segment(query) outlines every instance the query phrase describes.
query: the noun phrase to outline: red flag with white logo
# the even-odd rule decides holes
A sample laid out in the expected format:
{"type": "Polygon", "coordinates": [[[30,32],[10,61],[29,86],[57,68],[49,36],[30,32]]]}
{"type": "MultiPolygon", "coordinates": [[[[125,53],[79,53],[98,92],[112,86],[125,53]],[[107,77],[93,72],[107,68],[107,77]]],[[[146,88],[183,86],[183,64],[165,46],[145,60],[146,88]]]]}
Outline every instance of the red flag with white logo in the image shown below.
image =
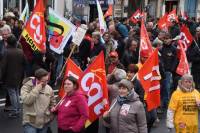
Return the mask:
{"type": "Polygon", "coordinates": [[[159,64],[158,53],[158,49],[156,49],[153,53],[147,60],[142,67],[138,72],[138,79],[139,79],[141,84],[144,89],[146,94],[147,94],[146,103],[147,101],[147,107],[148,111],[149,111],[158,107],[159,105],[160,107],[160,80],[161,78],[159,70],[159,64]]]}
{"type": "Polygon", "coordinates": [[[169,27],[171,25],[172,21],[176,21],[178,24],[178,16],[176,14],[176,9],[172,10],[167,16],[167,20],[168,24],[169,27]]]}
{"type": "Polygon", "coordinates": [[[138,9],[135,13],[134,12],[130,19],[131,22],[135,24],[139,21],[142,21],[140,20],[144,17],[144,13],[140,13],[142,12],[138,9]]]}
{"type": "MultiPolygon", "coordinates": [[[[68,59],[66,65],[65,71],[64,78],[68,76],[71,76],[77,79],[79,79],[80,75],[84,72],[70,59],[68,59]]],[[[62,82],[61,88],[59,90],[59,97],[62,98],[65,94],[63,86],[63,84],[62,82]]]]}
{"type": "Polygon", "coordinates": [[[189,73],[190,71],[189,70],[189,66],[186,55],[185,51],[183,47],[182,40],[181,42],[179,39],[178,44],[180,48],[180,61],[178,66],[176,70],[176,73],[182,76],[185,74],[189,73]]]}
{"type": "Polygon", "coordinates": [[[99,117],[107,110],[109,109],[108,97],[108,93],[105,68],[104,55],[102,51],[94,60],[90,66],[86,69],[82,75],[79,80],[79,84],[81,89],[88,97],[89,116],[89,121],[88,119],[85,126],[87,127],[99,117]]]}
{"type": "Polygon", "coordinates": [[[165,31],[168,31],[168,25],[166,20],[167,18],[167,14],[164,15],[164,16],[160,18],[157,24],[158,24],[158,28],[165,31]]]}
{"type": "Polygon", "coordinates": [[[27,57],[31,56],[30,53],[31,55],[34,51],[38,51],[44,53],[46,52],[46,44],[45,46],[46,41],[46,37],[45,22],[44,14],[45,8],[43,2],[43,0],[38,0],[34,9],[32,13],[32,14],[27,22],[25,27],[22,32],[20,39],[20,41],[22,45],[23,50],[26,56],[27,57]]]}
{"type": "Polygon", "coordinates": [[[162,30],[168,31],[168,27],[171,26],[172,21],[174,21],[178,22],[178,16],[176,14],[176,10],[171,11],[168,15],[167,13],[162,17],[159,19],[158,23],[158,27],[162,30]]]}
{"type": "Polygon", "coordinates": [[[190,32],[186,25],[182,25],[181,30],[180,28],[181,32],[180,35],[180,39],[182,43],[184,51],[185,50],[186,51],[188,47],[192,44],[193,38],[193,37],[190,32]]]}
{"type": "MultiPolygon", "coordinates": [[[[144,20],[141,21],[141,24],[140,37],[141,35],[140,40],[140,47],[139,52],[140,50],[139,55],[139,59],[141,57],[141,53],[144,52],[144,53],[148,53],[148,55],[151,55],[153,52],[153,48],[151,44],[151,42],[149,38],[148,33],[145,26],[144,21],[144,20]]],[[[140,59],[139,60],[140,62],[140,59]]]]}

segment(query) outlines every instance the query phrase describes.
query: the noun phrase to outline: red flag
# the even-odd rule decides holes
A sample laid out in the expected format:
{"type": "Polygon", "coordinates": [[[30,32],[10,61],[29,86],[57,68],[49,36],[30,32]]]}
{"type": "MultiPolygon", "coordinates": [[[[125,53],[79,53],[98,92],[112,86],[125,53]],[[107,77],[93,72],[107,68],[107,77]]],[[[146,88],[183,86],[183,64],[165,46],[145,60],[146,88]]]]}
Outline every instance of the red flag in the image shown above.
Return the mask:
{"type": "Polygon", "coordinates": [[[181,28],[180,39],[182,43],[184,51],[185,50],[186,52],[187,49],[191,44],[193,40],[193,37],[190,32],[186,25],[183,25],[181,28]]]}
{"type": "Polygon", "coordinates": [[[176,9],[172,10],[167,16],[167,21],[169,26],[170,26],[172,21],[174,21],[178,22],[178,16],[176,14],[176,9]]]}
{"type": "Polygon", "coordinates": [[[166,19],[167,19],[167,14],[164,15],[164,16],[160,18],[157,24],[158,24],[158,28],[162,29],[163,30],[168,31],[168,27],[166,19]]]}
{"type": "Polygon", "coordinates": [[[147,96],[146,103],[147,101],[147,107],[148,111],[149,111],[158,107],[159,105],[160,107],[160,78],[161,80],[159,69],[158,51],[158,49],[156,49],[153,53],[147,60],[142,67],[138,72],[138,77],[140,81],[140,82],[144,89],[147,96]]]}
{"type": "Polygon", "coordinates": [[[140,46],[139,59],[141,55],[141,53],[148,53],[148,55],[151,55],[153,53],[153,49],[148,35],[145,25],[143,19],[141,22],[141,29],[140,33],[141,35],[140,42],[140,46]]]}
{"type": "Polygon", "coordinates": [[[108,8],[108,9],[104,15],[105,18],[109,16],[112,16],[113,14],[113,5],[110,4],[108,8]]]}
{"type": "Polygon", "coordinates": [[[144,13],[140,13],[142,12],[138,9],[135,13],[134,12],[130,19],[131,22],[136,23],[142,19],[143,16],[144,18],[144,13]]]}
{"type": "Polygon", "coordinates": [[[46,36],[45,23],[44,12],[45,6],[44,8],[43,0],[38,0],[32,14],[29,19],[22,33],[20,40],[21,43],[25,54],[26,56],[30,56],[34,50],[35,51],[46,52],[46,44],[45,46],[46,40],[46,36]]]}
{"type": "Polygon", "coordinates": [[[183,44],[180,44],[183,42],[179,40],[178,42],[180,49],[180,61],[178,66],[176,70],[176,73],[182,76],[185,74],[189,73],[189,66],[186,55],[185,51],[183,47],[183,44]]]}
{"type": "MultiPolygon", "coordinates": [[[[66,67],[64,77],[71,76],[72,76],[77,79],[79,79],[80,75],[82,74],[82,70],[70,59],[68,59],[66,65],[66,67]]],[[[62,82],[61,88],[59,90],[59,97],[62,98],[65,94],[63,86],[63,84],[62,82]]]]}
{"type": "Polygon", "coordinates": [[[163,17],[159,19],[158,23],[158,27],[163,30],[167,31],[169,26],[171,26],[172,21],[174,21],[178,22],[178,16],[176,14],[176,10],[175,9],[168,14],[166,13],[163,17]]]}
{"type": "Polygon", "coordinates": [[[87,127],[100,116],[107,110],[109,109],[108,98],[108,93],[106,77],[104,59],[104,55],[102,51],[95,59],[91,65],[86,69],[80,78],[80,87],[84,93],[88,96],[89,117],[89,121],[88,119],[85,126],[87,127]]]}

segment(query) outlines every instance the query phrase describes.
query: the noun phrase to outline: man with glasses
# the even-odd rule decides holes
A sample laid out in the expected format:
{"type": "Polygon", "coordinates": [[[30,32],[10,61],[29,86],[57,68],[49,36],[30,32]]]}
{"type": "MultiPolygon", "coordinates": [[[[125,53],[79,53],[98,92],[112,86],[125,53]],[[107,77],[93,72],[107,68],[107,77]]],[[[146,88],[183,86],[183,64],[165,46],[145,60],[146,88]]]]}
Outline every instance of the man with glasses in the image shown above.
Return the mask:
{"type": "Polygon", "coordinates": [[[49,73],[44,69],[41,68],[35,71],[35,77],[30,77],[24,80],[23,85],[21,89],[21,96],[23,104],[23,125],[24,133],[46,133],[49,125],[50,121],[53,120],[53,115],[50,111],[51,108],[54,107],[56,102],[52,88],[47,84],[49,79],[49,73]]]}

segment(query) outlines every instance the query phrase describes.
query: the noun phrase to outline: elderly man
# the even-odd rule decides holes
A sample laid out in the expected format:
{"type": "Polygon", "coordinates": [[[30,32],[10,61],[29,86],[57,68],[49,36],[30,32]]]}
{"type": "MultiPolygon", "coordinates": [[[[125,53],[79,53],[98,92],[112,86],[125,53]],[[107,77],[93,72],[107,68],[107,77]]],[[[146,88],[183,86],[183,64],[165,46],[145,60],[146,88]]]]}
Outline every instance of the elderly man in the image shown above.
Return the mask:
{"type": "Polygon", "coordinates": [[[192,75],[186,74],[184,75],[183,75],[179,81],[177,90],[173,93],[171,98],[167,112],[167,126],[169,129],[170,130],[173,128],[175,128],[176,132],[179,133],[179,132],[184,133],[198,133],[198,109],[200,106],[200,94],[194,87],[194,83],[192,75]]]}

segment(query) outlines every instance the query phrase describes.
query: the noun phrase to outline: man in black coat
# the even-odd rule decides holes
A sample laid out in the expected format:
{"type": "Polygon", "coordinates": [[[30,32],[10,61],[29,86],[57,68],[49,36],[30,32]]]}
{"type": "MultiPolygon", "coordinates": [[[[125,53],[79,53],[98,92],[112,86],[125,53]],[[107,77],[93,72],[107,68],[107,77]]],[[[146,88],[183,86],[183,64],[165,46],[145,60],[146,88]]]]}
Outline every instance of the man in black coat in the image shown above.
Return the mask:
{"type": "Polygon", "coordinates": [[[23,79],[25,67],[26,61],[22,50],[17,48],[17,40],[14,35],[10,35],[7,40],[7,44],[8,44],[7,48],[5,52],[5,55],[2,60],[3,77],[3,81],[5,85],[10,98],[12,110],[9,114],[10,117],[14,117],[18,116],[19,112],[20,105],[19,102],[19,90],[21,83],[23,79]]]}

